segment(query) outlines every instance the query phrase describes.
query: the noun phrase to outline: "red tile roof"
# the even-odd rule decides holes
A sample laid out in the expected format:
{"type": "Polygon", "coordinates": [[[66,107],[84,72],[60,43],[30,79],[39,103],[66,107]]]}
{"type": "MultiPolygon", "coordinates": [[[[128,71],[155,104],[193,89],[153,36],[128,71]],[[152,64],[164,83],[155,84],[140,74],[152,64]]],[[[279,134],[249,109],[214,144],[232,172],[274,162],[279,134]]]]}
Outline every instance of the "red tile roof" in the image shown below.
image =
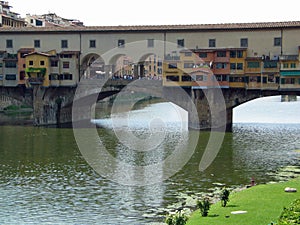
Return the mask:
{"type": "Polygon", "coordinates": [[[242,30],[265,29],[269,29],[292,28],[300,28],[300,21],[287,21],[285,22],[271,22],[249,23],[235,23],[213,24],[202,24],[180,25],[149,25],[127,26],[95,26],[73,27],[4,27],[0,28],[0,33],[9,32],[148,32],[175,31],[199,31],[222,30],[242,30]]]}

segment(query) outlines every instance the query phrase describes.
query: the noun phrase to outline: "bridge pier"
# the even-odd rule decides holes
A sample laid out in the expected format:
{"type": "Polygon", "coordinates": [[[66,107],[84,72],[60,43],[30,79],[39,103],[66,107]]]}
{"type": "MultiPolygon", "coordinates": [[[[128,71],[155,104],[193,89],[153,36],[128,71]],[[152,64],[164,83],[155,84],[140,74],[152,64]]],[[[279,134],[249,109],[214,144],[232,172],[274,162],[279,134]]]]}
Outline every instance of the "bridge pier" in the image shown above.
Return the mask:
{"type": "Polygon", "coordinates": [[[33,117],[34,119],[33,124],[37,126],[48,125],[59,125],[62,123],[66,123],[71,122],[71,107],[65,107],[63,110],[63,107],[71,103],[73,99],[74,95],[74,88],[45,88],[38,85],[33,85],[33,117]]]}

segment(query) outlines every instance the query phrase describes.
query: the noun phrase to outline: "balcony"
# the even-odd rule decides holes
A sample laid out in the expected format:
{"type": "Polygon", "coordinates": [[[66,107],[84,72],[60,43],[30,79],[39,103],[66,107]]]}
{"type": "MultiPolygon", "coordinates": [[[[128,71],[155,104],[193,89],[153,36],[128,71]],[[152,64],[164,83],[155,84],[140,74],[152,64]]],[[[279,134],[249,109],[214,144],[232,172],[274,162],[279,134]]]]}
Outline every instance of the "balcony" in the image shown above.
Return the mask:
{"type": "Polygon", "coordinates": [[[28,77],[28,82],[32,85],[39,85],[43,84],[44,78],[42,77],[30,77],[29,79],[28,77]]]}
{"type": "Polygon", "coordinates": [[[298,55],[282,55],[278,57],[280,58],[278,59],[285,61],[297,61],[298,59],[298,55]]]}

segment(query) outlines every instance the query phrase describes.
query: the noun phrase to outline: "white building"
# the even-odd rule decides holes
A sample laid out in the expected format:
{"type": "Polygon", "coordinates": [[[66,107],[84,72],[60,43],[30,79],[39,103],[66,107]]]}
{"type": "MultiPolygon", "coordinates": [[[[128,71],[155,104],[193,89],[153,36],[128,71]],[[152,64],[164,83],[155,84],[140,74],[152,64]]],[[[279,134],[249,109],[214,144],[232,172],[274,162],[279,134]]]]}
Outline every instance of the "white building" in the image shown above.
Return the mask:
{"type": "Polygon", "coordinates": [[[13,12],[9,9],[13,6],[11,6],[7,3],[9,2],[4,1],[0,1],[0,27],[24,27],[25,25],[25,21],[20,17],[18,13],[13,12]]]}

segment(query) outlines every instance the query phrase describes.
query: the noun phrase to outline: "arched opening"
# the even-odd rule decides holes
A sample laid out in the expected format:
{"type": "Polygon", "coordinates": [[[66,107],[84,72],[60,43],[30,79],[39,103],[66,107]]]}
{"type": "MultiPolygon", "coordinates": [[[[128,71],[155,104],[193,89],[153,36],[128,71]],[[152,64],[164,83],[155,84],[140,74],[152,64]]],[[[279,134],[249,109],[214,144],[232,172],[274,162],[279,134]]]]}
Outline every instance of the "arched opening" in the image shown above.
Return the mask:
{"type": "Polygon", "coordinates": [[[146,54],[141,57],[137,65],[139,73],[139,77],[143,77],[147,79],[151,79],[160,80],[162,79],[162,75],[163,59],[162,57],[153,53],[148,53],[150,54],[146,54]]]}
{"type": "Polygon", "coordinates": [[[133,79],[135,76],[133,72],[133,61],[131,57],[127,55],[122,54],[118,54],[118,55],[113,56],[110,61],[111,69],[111,74],[113,79],[133,79]]]}
{"type": "Polygon", "coordinates": [[[294,101],[284,101],[284,98],[281,96],[272,96],[268,97],[264,97],[249,101],[234,108],[233,111],[233,124],[244,123],[271,123],[282,124],[286,123],[290,124],[299,123],[300,125],[300,116],[299,118],[300,110],[300,97],[296,97],[294,101]]]}
{"type": "Polygon", "coordinates": [[[81,66],[80,74],[80,78],[86,79],[90,79],[95,77],[100,76],[103,74],[105,74],[105,63],[103,59],[97,54],[93,53],[85,56],[82,61],[81,66]]]}

